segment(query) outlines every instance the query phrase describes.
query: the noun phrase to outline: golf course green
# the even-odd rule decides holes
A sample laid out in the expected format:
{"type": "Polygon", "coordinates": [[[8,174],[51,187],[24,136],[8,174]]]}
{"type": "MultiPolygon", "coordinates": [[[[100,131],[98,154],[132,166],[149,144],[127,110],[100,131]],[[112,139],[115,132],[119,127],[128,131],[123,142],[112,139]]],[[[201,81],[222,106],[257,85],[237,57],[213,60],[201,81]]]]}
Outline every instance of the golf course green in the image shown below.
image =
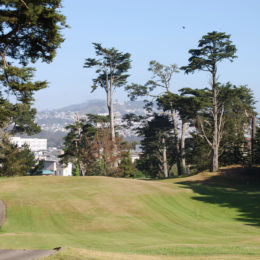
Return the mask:
{"type": "Polygon", "coordinates": [[[155,181],[139,180],[105,177],[28,177],[0,178],[0,199],[5,203],[7,211],[6,221],[0,230],[0,249],[50,249],[61,246],[66,248],[58,254],[44,259],[175,259],[260,259],[260,187],[254,178],[245,178],[239,166],[217,174],[203,173],[195,176],[155,181]]]}

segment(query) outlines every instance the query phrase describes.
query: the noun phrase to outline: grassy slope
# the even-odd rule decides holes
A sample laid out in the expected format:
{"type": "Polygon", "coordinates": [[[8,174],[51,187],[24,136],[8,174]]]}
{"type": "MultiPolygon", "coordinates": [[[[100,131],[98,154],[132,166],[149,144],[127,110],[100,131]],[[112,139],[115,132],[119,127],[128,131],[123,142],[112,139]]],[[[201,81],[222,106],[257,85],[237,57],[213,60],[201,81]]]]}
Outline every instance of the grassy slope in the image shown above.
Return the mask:
{"type": "Polygon", "coordinates": [[[68,249],[61,253],[62,257],[55,256],[49,259],[76,259],[67,256],[77,254],[79,259],[85,259],[84,256],[88,256],[92,259],[139,259],[135,254],[140,254],[140,259],[146,259],[145,255],[154,255],[156,259],[168,259],[172,256],[178,256],[182,259],[190,259],[191,255],[198,259],[216,256],[223,258],[233,259],[251,257],[255,259],[260,258],[260,189],[256,187],[248,189],[242,185],[238,188],[231,185],[221,186],[211,185],[218,181],[215,175],[212,182],[203,183],[205,175],[161,182],[155,181],[144,181],[98,177],[25,177],[5,179],[0,179],[0,197],[7,205],[7,220],[0,233],[0,248],[51,248],[59,246],[82,249],[68,249]]]}

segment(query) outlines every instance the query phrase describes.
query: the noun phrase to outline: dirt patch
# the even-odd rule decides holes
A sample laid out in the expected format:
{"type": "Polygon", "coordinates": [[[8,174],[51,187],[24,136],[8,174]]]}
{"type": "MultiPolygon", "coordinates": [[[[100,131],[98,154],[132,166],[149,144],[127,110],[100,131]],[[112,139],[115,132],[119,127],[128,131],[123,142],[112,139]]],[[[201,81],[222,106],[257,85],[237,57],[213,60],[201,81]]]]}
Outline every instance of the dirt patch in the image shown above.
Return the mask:
{"type": "Polygon", "coordinates": [[[4,204],[0,199],[0,229],[1,227],[5,221],[6,215],[6,209],[4,204]]]}

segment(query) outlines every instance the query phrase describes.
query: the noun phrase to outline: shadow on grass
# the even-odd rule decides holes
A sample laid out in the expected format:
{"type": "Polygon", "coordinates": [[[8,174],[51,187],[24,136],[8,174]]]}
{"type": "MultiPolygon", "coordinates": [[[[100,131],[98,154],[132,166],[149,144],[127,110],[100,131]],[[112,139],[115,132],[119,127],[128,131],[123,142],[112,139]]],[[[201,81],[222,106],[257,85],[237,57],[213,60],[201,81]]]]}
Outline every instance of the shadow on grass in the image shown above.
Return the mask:
{"type": "Polygon", "coordinates": [[[215,174],[204,179],[191,179],[186,181],[178,182],[177,183],[191,189],[196,193],[203,196],[194,196],[193,199],[208,203],[218,204],[224,207],[235,208],[239,210],[240,214],[239,218],[237,220],[245,222],[249,225],[260,227],[260,168],[245,169],[241,167],[237,167],[233,168],[222,169],[219,174],[215,174]]]}

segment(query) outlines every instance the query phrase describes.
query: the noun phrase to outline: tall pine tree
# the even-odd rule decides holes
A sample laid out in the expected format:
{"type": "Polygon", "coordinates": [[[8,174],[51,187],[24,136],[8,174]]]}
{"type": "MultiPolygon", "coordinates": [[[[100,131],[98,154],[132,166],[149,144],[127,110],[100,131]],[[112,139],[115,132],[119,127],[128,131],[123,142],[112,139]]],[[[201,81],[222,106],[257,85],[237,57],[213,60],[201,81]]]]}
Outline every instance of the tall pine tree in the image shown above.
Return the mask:
{"type": "Polygon", "coordinates": [[[225,108],[221,107],[222,112],[219,114],[218,94],[217,89],[217,66],[220,62],[224,60],[228,60],[232,61],[236,58],[235,54],[236,52],[236,48],[230,40],[230,35],[220,32],[213,31],[203,36],[198,45],[198,49],[192,49],[188,52],[192,55],[189,59],[189,64],[181,68],[187,73],[192,73],[196,71],[208,71],[211,75],[211,79],[212,101],[213,130],[212,137],[212,142],[209,143],[211,147],[212,152],[212,156],[211,171],[218,171],[219,166],[218,164],[219,150],[219,146],[221,138],[219,129],[221,129],[223,110],[225,108]]]}

